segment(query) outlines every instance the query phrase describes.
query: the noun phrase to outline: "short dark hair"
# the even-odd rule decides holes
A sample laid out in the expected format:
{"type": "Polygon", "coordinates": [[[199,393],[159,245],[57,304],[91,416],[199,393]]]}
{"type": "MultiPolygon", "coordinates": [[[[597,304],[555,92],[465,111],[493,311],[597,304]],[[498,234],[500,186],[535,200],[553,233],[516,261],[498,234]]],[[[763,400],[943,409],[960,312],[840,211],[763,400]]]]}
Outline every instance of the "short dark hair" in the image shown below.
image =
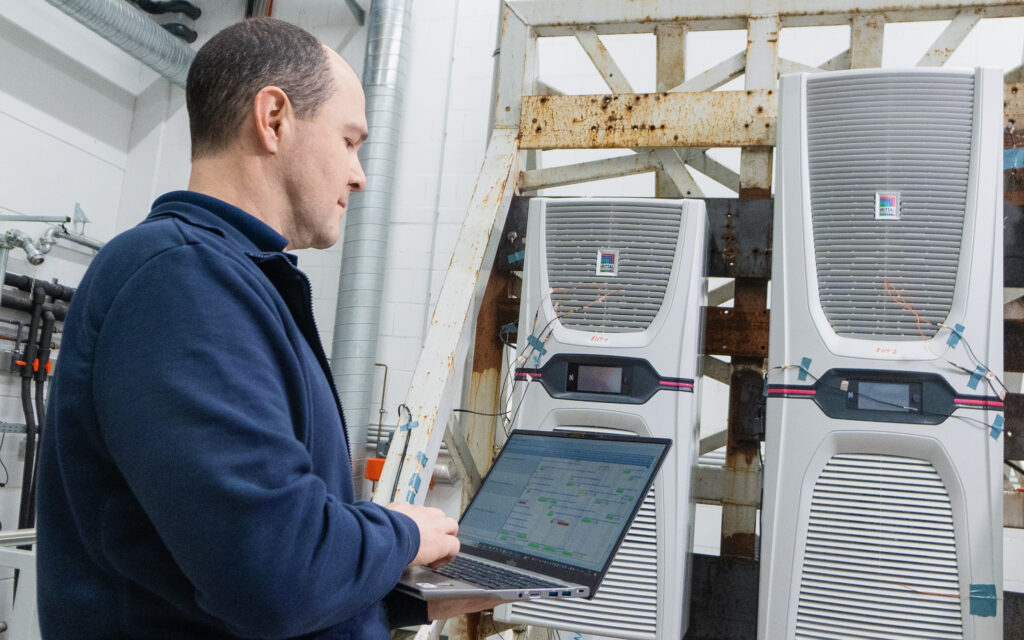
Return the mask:
{"type": "Polygon", "coordinates": [[[296,116],[301,118],[312,117],[334,91],[330,62],[323,45],[307,31],[286,22],[270,18],[252,18],[229,26],[210,39],[197,53],[189,71],[186,84],[186,102],[189,116],[193,159],[221,151],[235,140],[258,92],[266,86],[275,86],[283,90],[292,103],[296,116]]]}

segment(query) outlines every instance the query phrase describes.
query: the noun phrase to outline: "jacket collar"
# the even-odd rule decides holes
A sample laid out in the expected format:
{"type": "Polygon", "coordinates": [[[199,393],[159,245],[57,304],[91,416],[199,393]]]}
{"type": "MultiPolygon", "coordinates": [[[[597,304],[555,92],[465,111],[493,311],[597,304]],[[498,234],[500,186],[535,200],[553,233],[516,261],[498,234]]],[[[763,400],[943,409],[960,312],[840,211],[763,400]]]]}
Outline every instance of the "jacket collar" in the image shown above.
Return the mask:
{"type": "MultiPolygon", "coordinates": [[[[151,211],[146,220],[169,216],[178,218],[187,223],[207,229],[239,243],[245,252],[251,254],[280,254],[287,245],[287,239],[262,221],[241,209],[219,199],[196,192],[182,190],[170,192],[159,197],[154,203],[151,211]]],[[[284,254],[291,259],[296,257],[288,254],[284,254]]]]}

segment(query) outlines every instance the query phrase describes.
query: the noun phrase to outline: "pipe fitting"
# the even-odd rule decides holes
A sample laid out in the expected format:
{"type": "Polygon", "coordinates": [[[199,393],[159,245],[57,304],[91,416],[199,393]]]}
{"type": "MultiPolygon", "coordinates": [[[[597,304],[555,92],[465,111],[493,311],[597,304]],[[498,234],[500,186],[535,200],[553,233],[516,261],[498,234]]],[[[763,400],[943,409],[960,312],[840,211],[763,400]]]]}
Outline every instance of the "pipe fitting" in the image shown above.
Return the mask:
{"type": "Polygon", "coordinates": [[[28,234],[16,229],[6,231],[4,238],[7,245],[14,247],[19,247],[23,249],[27,255],[28,262],[33,265],[39,265],[44,261],[45,257],[43,253],[28,234]]]}

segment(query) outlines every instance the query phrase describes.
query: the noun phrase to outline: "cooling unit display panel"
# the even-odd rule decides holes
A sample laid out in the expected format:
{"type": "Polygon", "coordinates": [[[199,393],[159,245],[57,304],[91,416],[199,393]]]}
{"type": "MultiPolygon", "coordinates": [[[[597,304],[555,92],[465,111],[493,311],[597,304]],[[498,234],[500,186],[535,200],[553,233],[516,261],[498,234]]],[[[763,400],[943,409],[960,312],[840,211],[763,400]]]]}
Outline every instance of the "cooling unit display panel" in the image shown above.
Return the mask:
{"type": "Polygon", "coordinates": [[[833,456],[820,474],[813,491],[800,585],[795,638],[804,639],[876,640],[883,638],[942,640],[961,640],[963,636],[960,595],[952,509],[947,489],[933,466],[925,460],[885,455],[845,454],[833,456]]]}
{"type": "Polygon", "coordinates": [[[575,330],[608,333],[642,332],[650,326],[662,306],[669,283],[676,252],[683,210],[678,203],[581,202],[577,200],[564,202],[552,201],[547,203],[545,217],[547,283],[552,287],[551,302],[563,326],[575,330]]]}
{"type": "Polygon", "coordinates": [[[808,170],[817,283],[821,306],[833,330],[841,336],[883,336],[893,339],[919,339],[933,336],[938,327],[923,322],[887,292],[886,283],[899,292],[924,321],[944,322],[952,304],[963,233],[974,120],[975,83],[973,74],[885,73],[807,79],[806,98],[808,170]]]}
{"type": "Polygon", "coordinates": [[[512,608],[512,620],[570,630],[575,632],[620,638],[651,639],[656,638],[658,566],[655,493],[653,487],[646,497],[593,600],[574,599],[525,601],[515,603],[512,608]]]}

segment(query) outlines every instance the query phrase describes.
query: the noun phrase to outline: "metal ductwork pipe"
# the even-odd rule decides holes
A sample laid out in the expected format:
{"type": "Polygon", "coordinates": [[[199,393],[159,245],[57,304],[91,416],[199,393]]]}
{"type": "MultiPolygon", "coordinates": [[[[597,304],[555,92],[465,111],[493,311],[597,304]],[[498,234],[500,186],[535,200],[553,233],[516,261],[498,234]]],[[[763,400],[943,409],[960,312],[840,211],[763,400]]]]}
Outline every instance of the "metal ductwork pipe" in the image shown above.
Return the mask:
{"type": "Polygon", "coordinates": [[[179,86],[184,87],[188,70],[195,55],[194,51],[169,33],[146,15],[123,0],[46,0],[50,3],[179,86]]]}
{"type": "Polygon", "coordinates": [[[363,74],[369,137],[360,150],[360,157],[367,179],[365,192],[353,195],[347,212],[332,353],[332,366],[347,418],[354,477],[358,499],[363,480],[380,315],[389,225],[396,168],[411,24],[412,0],[373,0],[369,13],[366,55],[363,74]]]}

